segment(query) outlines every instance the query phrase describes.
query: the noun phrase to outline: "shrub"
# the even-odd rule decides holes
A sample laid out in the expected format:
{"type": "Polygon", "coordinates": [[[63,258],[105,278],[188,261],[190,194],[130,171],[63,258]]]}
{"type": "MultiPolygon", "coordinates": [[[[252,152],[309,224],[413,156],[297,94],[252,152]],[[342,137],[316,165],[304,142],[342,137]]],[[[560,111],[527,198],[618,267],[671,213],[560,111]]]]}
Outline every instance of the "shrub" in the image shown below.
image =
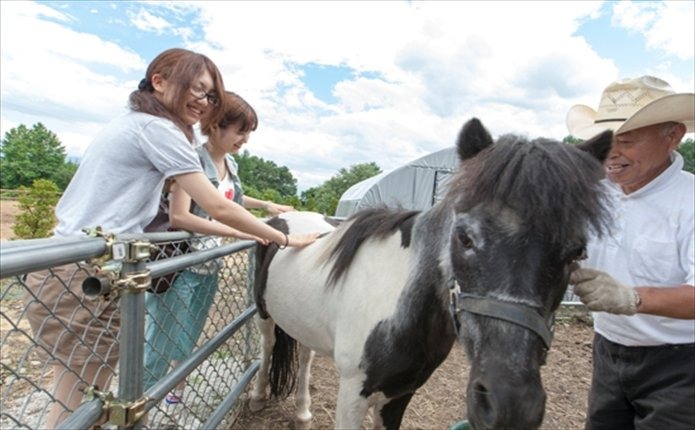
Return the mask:
{"type": "Polygon", "coordinates": [[[56,219],[54,213],[54,208],[60,196],[58,187],[54,182],[44,179],[34,180],[31,188],[23,187],[20,188],[26,192],[20,193],[18,200],[20,212],[17,217],[13,228],[14,234],[19,238],[24,239],[41,238],[50,236],[56,223],[56,219]]]}

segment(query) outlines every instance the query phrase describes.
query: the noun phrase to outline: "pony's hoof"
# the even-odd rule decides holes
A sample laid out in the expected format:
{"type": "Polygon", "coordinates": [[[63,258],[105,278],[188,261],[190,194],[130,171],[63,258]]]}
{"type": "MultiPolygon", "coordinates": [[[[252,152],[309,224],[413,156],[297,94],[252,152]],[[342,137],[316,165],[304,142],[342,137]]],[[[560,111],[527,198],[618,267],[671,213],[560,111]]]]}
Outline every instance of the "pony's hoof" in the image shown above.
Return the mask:
{"type": "Polygon", "coordinates": [[[307,430],[311,429],[312,418],[312,414],[308,414],[308,417],[299,417],[295,418],[295,429],[300,430],[307,430]]]}
{"type": "Polygon", "coordinates": [[[265,398],[254,399],[256,398],[250,398],[249,403],[249,409],[253,412],[257,412],[261,410],[265,407],[266,402],[265,398]]]}

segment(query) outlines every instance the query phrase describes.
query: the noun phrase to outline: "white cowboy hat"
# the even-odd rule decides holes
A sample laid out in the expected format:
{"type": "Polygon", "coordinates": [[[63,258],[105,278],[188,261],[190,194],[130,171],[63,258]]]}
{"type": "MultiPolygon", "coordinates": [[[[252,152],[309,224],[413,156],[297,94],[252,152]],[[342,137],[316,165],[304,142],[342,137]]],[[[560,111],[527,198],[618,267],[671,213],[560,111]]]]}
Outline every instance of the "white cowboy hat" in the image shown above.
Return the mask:
{"type": "Polygon", "coordinates": [[[619,80],[612,83],[603,91],[597,111],[585,105],[575,105],[567,112],[566,123],[570,134],[581,139],[588,139],[608,129],[613,130],[615,135],[647,126],[667,122],[680,122],[685,124],[689,133],[695,131],[695,93],[675,93],[668,83],[651,75],[637,78],[619,80]]]}

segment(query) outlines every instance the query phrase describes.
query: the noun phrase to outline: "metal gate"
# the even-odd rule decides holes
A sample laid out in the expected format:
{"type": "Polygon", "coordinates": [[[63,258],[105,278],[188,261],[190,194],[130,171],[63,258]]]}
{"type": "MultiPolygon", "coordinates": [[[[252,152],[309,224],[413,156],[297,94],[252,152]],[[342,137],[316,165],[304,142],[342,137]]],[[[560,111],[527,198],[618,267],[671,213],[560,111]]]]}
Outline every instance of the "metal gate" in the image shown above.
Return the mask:
{"type": "MultiPolygon", "coordinates": [[[[90,300],[114,301],[120,315],[120,328],[116,329],[119,349],[116,367],[104,369],[114,375],[108,387],[95,387],[77,366],[62,361],[58,364],[75,370],[70,374],[85,393],[83,401],[57,428],[72,429],[96,426],[126,428],[213,428],[231,426],[242,395],[257,369],[258,337],[254,324],[248,324],[256,312],[252,297],[254,241],[240,241],[157,261],[151,261],[151,251],[169,244],[175,245],[201,238],[185,232],[156,233],[136,235],[112,235],[93,230],[88,237],[5,241],[0,244],[0,328],[1,342],[0,428],[44,428],[52,407],[66,407],[58,403],[53,381],[56,358],[45,344],[38,342],[30,324],[30,304],[42,306],[51,311],[53,303],[37,303],[36,294],[27,282],[28,273],[46,270],[54,277],[62,276],[59,283],[67,294],[74,274],[86,268],[95,271],[96,276],[83,283],[78,307],[90,300]],[[144,327],[151,315],[147,314],[145,303],[151,278],[193,267],[212,260],[220,264],[216,294],[193,352],[145,391],[143,385],[144,327]],[[179,404],[170,404],[162,400],[182,381],[186,382],[179,404]]],[[[64,325],[66,334],[79,337],[72,327],[69,318],[64,325]]]]}

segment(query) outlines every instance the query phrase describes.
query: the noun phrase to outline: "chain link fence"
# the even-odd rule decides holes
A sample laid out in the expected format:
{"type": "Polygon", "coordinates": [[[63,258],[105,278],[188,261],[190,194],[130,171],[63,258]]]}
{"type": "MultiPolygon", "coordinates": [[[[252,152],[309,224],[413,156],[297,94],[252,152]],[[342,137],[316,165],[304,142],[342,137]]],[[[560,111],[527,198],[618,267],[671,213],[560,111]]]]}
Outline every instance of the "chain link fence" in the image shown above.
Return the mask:
{"type": "Polygon", "coordinates": [[[0,381],[0,429],[89,428],[96,425],[105,428],[223,428],[231,426],[239,405],[238,401],[257,369],[258,337],[254,324],[249,324],[255,312],[253,301],[253,242],[243,241],[210,247],[171,258],[154,261],[153,243],[159,253],[168,245],[178,246],[205,239],[180,232],[115,237],[98,232],[90,238],[46,239],[3,242],[0,251],[0,334],[1,338],[0,381]],[[182,270],[173,286],[163,293],[149,293],[150,279],[182,270]]]}

